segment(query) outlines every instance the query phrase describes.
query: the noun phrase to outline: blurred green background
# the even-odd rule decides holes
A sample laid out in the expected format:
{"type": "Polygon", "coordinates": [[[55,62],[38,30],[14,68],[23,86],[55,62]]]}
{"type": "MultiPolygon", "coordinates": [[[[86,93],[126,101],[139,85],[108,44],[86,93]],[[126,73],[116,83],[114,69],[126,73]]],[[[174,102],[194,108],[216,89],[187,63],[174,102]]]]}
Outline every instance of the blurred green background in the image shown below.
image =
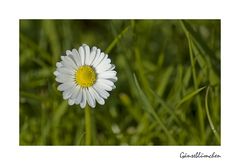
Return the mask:
{"type": "Polygon", "coordinates": [[[60,61],[60,57],[67,49],[77,48],[84,42],[91,47],[96,46],[109,55],[116,68],[118,79],[116,83],[117,88],[110,92],[111,96],[106,100],[106,104],[92,109],[92,145],[220,145],[220,117],[220,20],[19,20],[20,32],[20,126],[19,145],[85,145],[85,124],[84,111],[78,105],[70,106],[63,100],[61,92],[57,91],[58,84],[53,73],[56,68],[56,62],[60,61]]]}

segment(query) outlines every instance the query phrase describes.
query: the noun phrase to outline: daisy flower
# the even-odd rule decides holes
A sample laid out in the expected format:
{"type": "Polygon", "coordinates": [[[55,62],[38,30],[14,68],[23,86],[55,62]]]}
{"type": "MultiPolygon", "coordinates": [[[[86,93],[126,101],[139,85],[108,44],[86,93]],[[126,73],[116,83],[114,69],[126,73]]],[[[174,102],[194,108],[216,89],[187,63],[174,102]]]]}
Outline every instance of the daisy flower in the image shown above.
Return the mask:
{"type": "Polygon", "coordinates": [[[110,96],[109,91],[116,88],[114,84],[117,80],[116,74],[115,67],[111,62],[107,55],[98,48],[94,46],[90,49],[89,45],[83,44],[78,50],[74,49],[65,51],[67,55],[61,56],[61,61],[56,63],[57,68],[54,74],[56,77],[56,81],[60,83],[57,89],[62,92],[64,100],[68,100],[68,105],[79,104],[81,108],[85,107],[87,103],[93,108],[95,107],[97,102],[101,105],[105,105],[105,100],[110,96]]]}

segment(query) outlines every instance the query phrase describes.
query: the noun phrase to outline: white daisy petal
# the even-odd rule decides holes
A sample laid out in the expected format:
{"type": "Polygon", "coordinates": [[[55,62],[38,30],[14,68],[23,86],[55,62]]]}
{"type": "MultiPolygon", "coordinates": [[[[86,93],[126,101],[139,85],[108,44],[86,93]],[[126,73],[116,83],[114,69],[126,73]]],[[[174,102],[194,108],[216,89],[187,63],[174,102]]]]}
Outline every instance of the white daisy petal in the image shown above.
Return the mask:
{"type": "Polygon", "coordinates": [[[80,45],[79,49],[79,53],[81,58],[81,62],[83,66],[85,63],[84,64],[85,60],[85,53],[82,45],[81,47],[80,45]]]}
{"type": "Polygon", "coordinates": [[[108,71],[111,71],[115,69],[115,65],[112,64],[108,71]]]}
{"type": "Polygon", "coordinates": [[[88,89],[86,89],[86,93],[87,99],[88,104],[93,108],[95,108],[96,104],[95,100],[90,93],[88,89]]]}
{"type": "Polygon", "coordinates": [[[56,77],[55,80],[60,83],[63,83],[66,82],[58,77],[56,77]]]}
{"type": "Polygon", "coordinates": [[[100,89],[103,89],[107,91],[111,91],[112,89],[112,87],[104,83],[99,82],[95,83],[102,88],[100,89]]]}
{"type": "Polygon", "coordinates": [[[92,63],[94,60],[97,52],[97,48],[95,47],[96,46],[92,47],[90,55],[89,64],[90,65],[92,65],[92,63]]]}
{"type": "Polygon", "coordinates": [[[59,85],[57,89],[60,91],[65,91],[65,90],[70,88],[75,85],[74,84],[73,82],[67,82],[69,83],[64,83],[59,85]]]}
{"type": "Polygon", "coordinates": [[[107,99],[110,95],[108,92],[103,89],[99,88],[99,85],[95,84],[94,84],[93,88],[97,91],[99,95],[105,99],[107,99]]]}
{"type": "Polygon", "coordinates": [[[69,98],[70,98],[71,94],[69,91],[71,89],[68,89],[64,91],[63,94],[63,99],[66,100],[69,98]]]}
{"type": "Polygon", "coordinates": [[[73,105],[74,104],[74,100],[70,99],[69,98],[68,103],[69,105],[73,105]]]}
{"type": "Polygon", "coordinates": [[[78,92],[77,98],[75,100],[75,104],[80,104],[80,103],[82,99],[82,92],[83,94],[82,89],[81,86],[78,92]]]}
{"type": "MultiPolygon", "coordinates": [[[[97,67],[101,67],[107,65],[108,65],[112,62],[111,61],[110,59],[106,59],[104,58],[99,64],[97,67]]],[[[106,55],[105,57],[107,57],[106,55]]]]}
{"type": "Polygon", "coordinates": [[[105,84],[109,86],[113,86],[115,84],[113,82],[107,79],[105,79],[99,78],[97,81],[97,83],[100,83],[105,84]]]}
{"type": "Polygon", "coordinates": [[[101,51],[102,50],[98,49],[97,48],[96,53],[94,60],[92,61],[92,65],[93,67],[95,63],[100,56],[101,52],[101,51]]]}
{"type": "Polygon", "coordinates": [[[70,55],[69,56],[65,56],[65,60],[69,62],[70,64],[71,62],[71,66],[75,69],[77,69],[78,68],[76,64],[73,59],[74,58],[70,58],[73,57],[70,55]],[[70,57],[70,56],[71,56],[71,57],[70,57]]]}
{"type": "Polygon", "coordinates": [[[110,78],[106,78],[109,80],[113,82],[113,83],[117,81],[119,79],[117,77],[114,77],[110,78]]]}
{"type": "Polygon", "coordinates": [[[111,64],[106,64],[108,65],[104,65],[98,66],[96,70],[97,70],[97,73],[101,73],[108,70],[112,67],[111,64]]]}
{"type": "MultiPolygon", "coordinates": [[[[94,105],[93,105],[95,109],[96,105],[96,99],[93,93],[91,92],[90,91],[88,86],[88,91],[93,100],[94,105]]],[[[92,88],[92,87],[91,86],[91,88],[92,88]]]]}
{"type": "Polygon", "coordinates": [[[74,62],[67,56],[61,56],[62,58],[62,63],[65,67],[69,68],[76,69],[77,65],[76,67],[76,63],[75,65],[74,62]]]}
{"type": "Polygon", "coordinates": [[[116,76],[117,72],[115,71],[108,71],[98,74],[98,78],[107,78],[105,79],[109,78],[112,78],[116,76]]]}
{"type": "Polygon", "coordinates": [[[77,84],[77,87],[76,85],[72,93],[71,98],[71,99],[75,100],[77,98],[79,90],[80,90],[80,88],[77,84]]]}
{"type": "Polygon", "coordinates": [[[55,80],[60,83],[71,82],[75,81],[71,78],[70,79],[65,77],[63,77],[59,75],[59,76],[56,77],[55,80]]]}
{"type": "Polygon", "coordinates": [[[73,53],[69,50],[66,50],[66,54],[67,56],[72,54],[73,53]]]}
{"type": "Polygon", "coordinates": [[[73,58],[78,67],[80,67],[82,65],[80,56],[77,50],[76,49],[72,49],[73,58]]]}
{"type": "Polygon", "coordinates": [[[107,54],[104,54],[104,56],[101,60],[96,66],[97,67],[100,65],[105,65],[110,64],[111,60],[109,59],[107,54]]]}
{"type": "Polygon", "coordinates": [[[74,86],[70,88],[65,90],[64,92],[63,90],[63,97],[65,100],[70,98],[75,88],[75,86],[74,86]]]}
{"type": "Polygon", "coordinates": [[[85,65],[89,65],[90,57],[90,49],[88,45],[84,45],[85,57],[85,65]]]}
{"type": "Polygon", "coordinates": [[[95,67],[100,63],[103,58],[104,58],[105,54],[103,52],[99,54],[101,55],[95,60],[94,59],[93,66],[95,67]]]}
{"type": "Polygon", "coordinates": [[[57,68],[57,71],[61,74],[63,74],[74,75],[75,73],[76,72],[72,69],[71,69],[64,67],[60,67],[62,68],[57,68]]]}
{"type": "Polygon", "coordinates": [[[54,74],[56,76],[60,75],[60,73],[58,71],[54,71],[53,75],[54,74]]]}
{"type": "Polygon", "coordinates": [[[112,60],[108,59],[108,55],[106,54],[104,54],[104,56],[102,60],[100,62],[96,67],[99,67],[97,66],[103,63],[106,63],[102,65],[106,65],[110,63],[111,61],[112,60]]]}
{"type": "Polygon", "coordinates": [[[66,81],[73,80],[74,80],[74,75],[66,74],[59,74],[58,77],[59,78],[66,81]]]}
{"type": "Polygon", "coordinates": [[[93,87],[89,87],[89,91],[96,100],[100,105],[104,105],[105,103],[104,99],[101,97],[99,95],[95,90],[93,87]]]}
{"type": "Polygon", "coordinates": [[[56,65],[58,68],[63,66],[62,63],[58,62],[57,61],[56,65]]]}
{"type": "Polygon", "coordinates": [[[82,99],[80,103],[80,107],[83,108],[85,108],[86,104],[86,91],[85,90],[87,89],[83,88],[82,93],[82,99]]]}

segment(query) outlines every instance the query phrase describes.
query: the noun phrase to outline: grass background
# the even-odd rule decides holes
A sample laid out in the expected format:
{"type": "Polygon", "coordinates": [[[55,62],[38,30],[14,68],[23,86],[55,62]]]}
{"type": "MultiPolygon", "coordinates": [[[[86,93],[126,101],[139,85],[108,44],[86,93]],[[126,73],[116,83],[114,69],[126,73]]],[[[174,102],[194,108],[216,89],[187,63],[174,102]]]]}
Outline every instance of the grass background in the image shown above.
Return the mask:
{"type": "Polygon", "coordinates": [[[20,34],[20,129],[20,145],[85,145],[85,125],[84,112],[78,105],[70,106],[63,100],[61,92],[57,91],[57,83],[53,74],[56,62],[60,60],[60,56],[68,49],[77,48],[83,43],[98,47],[109,55],[116,67],[118,79],[116,83],[117,88],[112,91],[111,95],[104,106],[97,105],[92,111],[92,135],[93,145],[220,145],[220,107],[220,20],[19,20],[20,34]]]}

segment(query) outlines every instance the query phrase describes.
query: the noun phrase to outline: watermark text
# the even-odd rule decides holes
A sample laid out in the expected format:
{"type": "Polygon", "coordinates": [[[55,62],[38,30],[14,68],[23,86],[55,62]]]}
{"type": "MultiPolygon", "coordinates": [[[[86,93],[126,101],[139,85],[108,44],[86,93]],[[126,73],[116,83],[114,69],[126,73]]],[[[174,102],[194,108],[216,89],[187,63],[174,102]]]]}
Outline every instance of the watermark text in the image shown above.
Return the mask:
{"type": "Polygon", "coordinates": [[[221,155],[218,154],[214,152],[210,153],[211,154],[207,153],[200,152],[190,153],[190,154],[185,152],[181,152],[180,154],[180,158],[184,159],[187,158],[221,158],[221,155]]]}

